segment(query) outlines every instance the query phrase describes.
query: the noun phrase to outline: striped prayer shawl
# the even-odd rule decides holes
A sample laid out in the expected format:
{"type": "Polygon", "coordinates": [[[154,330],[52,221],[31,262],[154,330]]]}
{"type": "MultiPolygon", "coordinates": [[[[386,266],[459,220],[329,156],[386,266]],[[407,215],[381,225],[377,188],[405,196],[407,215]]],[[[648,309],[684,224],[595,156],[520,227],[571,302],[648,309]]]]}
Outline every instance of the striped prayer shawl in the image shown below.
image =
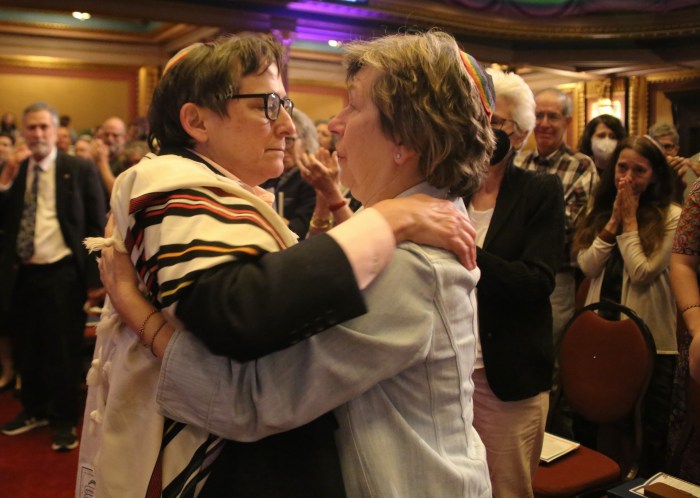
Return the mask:
{"type": "MultiPolygon", "coordinates": [[[[115,185],[111,203],[115,224],[112,239],[123,243],[135,266],[144,289],[150,300],[176,323],[175,310],[181,295],[206,270],[224,263],[282,249],[296,243],[296,237],[272,208],[253,193],[188,153],[191,159],[177,155],[149,156],[119,176],[115,185]]],[[[208,466],[221,447],[221,441],[201,429],[166,420],[159,416],[155,399],[160,363],[140,344],[136,334],[123,324],[107,299],[97,331],[95,352],[88,378],[88,391],[76,489],[76,497],[124,498],[144,496],[162,445],[163,497],[195,497],[203,485],[206,473],[196,473],[208,466]]],[[[92,245],[96,247],[112,241],[103,239],[92,245]]]]}

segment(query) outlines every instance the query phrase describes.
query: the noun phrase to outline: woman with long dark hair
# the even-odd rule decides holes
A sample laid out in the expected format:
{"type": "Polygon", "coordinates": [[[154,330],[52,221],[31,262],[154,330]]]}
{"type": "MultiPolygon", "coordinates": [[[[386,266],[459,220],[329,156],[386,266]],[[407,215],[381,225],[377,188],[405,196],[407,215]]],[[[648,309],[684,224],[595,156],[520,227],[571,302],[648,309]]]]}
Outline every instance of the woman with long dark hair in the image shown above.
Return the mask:
{"type": "Polygon", "coordinates": [[[604,170],[610,166],[613,153],[618,143],[629,135],[620,120],[612,115],[602,114],[590,120],[585,127],[579,143],[579,152],[585,154],[593,159],[597,170],[601,177],[604,170]]]}
{"type": "Polygon", "coordinates": [[[639,137],[630,137],[620,142],[613,155],[613,167],[606,169],[594,196],[592,209],[577,229],[573,246],[580,267],[585,276],[592,279],[585,304],[605,300],[615,301],[632,309],[648,324],[655,341],[657,354],[652,383],[649,389],[645,411],[645,433],[648,449],[647,471],[658,471],[664,452],[669,412],[672,378],[677,356],[676,332],[676,310],[670,286],[669,265],[673,240],[681,211],[680,207],[672,202],[673,176],[663,151],[657,142],[647,135],[639,137]]]}

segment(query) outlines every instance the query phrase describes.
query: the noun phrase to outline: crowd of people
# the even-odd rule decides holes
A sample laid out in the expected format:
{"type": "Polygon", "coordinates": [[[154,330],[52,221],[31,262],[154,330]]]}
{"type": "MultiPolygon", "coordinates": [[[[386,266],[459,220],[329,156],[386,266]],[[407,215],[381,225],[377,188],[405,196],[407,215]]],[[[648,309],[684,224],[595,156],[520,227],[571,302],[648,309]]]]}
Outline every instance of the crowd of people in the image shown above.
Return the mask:
{"type": "MultiPolygon", "coordinates": [[[[107,118],[92,134],[78,135],[53,107],[41,102],[28,105],[17,123],[9,112],[0,119],[0,260],[5,278],[0,289],[0,390],[16,389],[23,411],[0,428],[9,437],[51,424],[56,452],[81,447],[77,496],[147,496],[156,486],[169,496],[411,496],[530,497],[546,431],[590,443],[591,427],[571,415],[565,400],[549,401],[557,380],[556,350],[575,311],[576,290],[586,282],[585,304],[608,300],[630,307],[649,325],[656,348],[655,366],[644,409],[645,447],[642,476],[669,469],[689,412],[687,382],[700,379],[700,293],[698,289],[700,186],[691,176],[700,166],[679,154],[679,134],[672,125],[659,123],[640,136],[630,136],[620,120],[607,114],[590,119],[576,145],[565,140],[573,115],[570,96],[555,87],[534,93],[519,75],[484,68],[446,33],[434,31],[380,37],[343,46],[349,103],[333,117],[314,121],[294,106],[283,84],[284,59],[281,45],[271,36],[245,33],[189,46],[172,57],[155,89],[147,118],[107,118]],[[102,306],[85,407],[80,394],[82,370],[81,347],[87,306],[102,306]],[[75,431],[84,408],[83,433],[75,431]],[[525,149],[532,133],[535,147],[525,149]]],[[[700,436],[693,436],[677,471],[684,479],[700,483],[700,436]]]]}

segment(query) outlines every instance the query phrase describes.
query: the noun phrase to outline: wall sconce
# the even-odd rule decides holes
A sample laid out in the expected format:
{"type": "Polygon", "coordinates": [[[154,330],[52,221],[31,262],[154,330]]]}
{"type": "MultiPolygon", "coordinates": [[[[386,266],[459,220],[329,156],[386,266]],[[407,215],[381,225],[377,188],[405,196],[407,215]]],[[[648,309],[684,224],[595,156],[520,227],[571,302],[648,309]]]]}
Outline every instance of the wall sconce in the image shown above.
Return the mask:
{"type": "Polygon", "coordinates": [[[608,114],[613,116],[619,119],[622,119],[622,115],[621,102],[615,98],[615,100],[608,98],[600,98],[592,104],[591,109],[591,119],[603,114],[608,114]]]}
{"type": "Polygon", "coordinates": [[[91,16],[89,13],[85,12],[74,11],[73,13],[72,11],[72,16],[76,19],[83,21],[90,20],[91,16]]]}

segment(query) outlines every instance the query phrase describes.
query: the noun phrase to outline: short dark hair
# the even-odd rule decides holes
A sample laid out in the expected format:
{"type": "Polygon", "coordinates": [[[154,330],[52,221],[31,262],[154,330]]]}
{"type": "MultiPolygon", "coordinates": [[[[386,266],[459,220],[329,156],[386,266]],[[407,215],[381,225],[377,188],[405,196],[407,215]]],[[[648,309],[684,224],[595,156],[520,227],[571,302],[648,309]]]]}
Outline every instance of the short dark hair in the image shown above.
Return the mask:
{"type": "Polygon", "coordinates": [[[168,62],[163,76],[155,88],[148,113],[149,129],[148,143],[152,149],[171,147],[191,147],[195,141],[183,128],[180,122],[180,110],[184,104],[190,102],[209,109],[224,117],[227,112],[227,95],[238,92],[242,77],[262,72],[271,65],[276,63],[280,72],[284,71],[282,46],[277,39],[270,35],[254,33],[243,33],[235,35],[223,36],[212,42],[194,44],[180,51],[168,62]]]}
{"type": "Polygon", "coordinates": [[[55,108],[48,104],[44,102],[35,102],[26,107],[23,112],[23,120],[29,114],[34,112],[47,111],[51,116],[52,122],[57,129],[59,125],[59,117],[58,112],[55,108]]]}

